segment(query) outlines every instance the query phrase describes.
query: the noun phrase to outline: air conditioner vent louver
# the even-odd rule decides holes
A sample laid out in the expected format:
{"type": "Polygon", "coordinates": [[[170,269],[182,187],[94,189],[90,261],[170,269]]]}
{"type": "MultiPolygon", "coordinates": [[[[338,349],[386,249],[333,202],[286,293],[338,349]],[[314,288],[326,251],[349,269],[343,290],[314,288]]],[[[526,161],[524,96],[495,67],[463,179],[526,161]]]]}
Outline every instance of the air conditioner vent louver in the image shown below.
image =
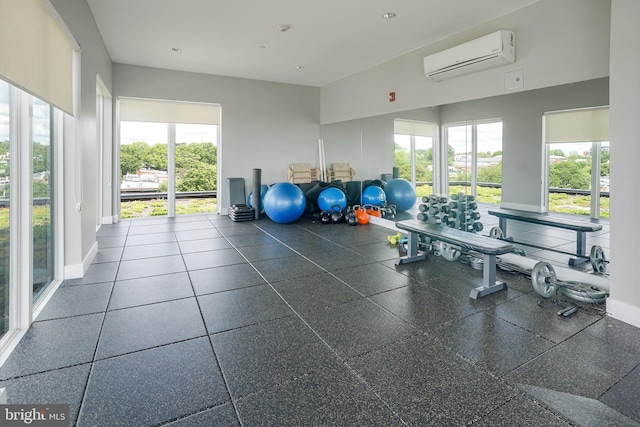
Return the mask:
{"type": "Polygon", "coordinates": [[[513,31],[502,30],[437,53],[424,58],[424,71],[426,76],[434,80],[439,81],[499,66],[515,62],[515,35],[513,31]]]}

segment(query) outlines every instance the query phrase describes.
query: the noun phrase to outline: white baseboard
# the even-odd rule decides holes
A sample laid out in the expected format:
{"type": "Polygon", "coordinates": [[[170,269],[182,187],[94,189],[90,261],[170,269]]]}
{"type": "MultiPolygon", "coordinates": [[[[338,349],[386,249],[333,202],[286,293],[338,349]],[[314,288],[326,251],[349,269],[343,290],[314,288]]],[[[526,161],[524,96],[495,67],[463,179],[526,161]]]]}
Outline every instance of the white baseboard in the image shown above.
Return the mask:
{"type": "Polygon", "coordinates": [[[606,301],[606,310],[609,315],[614,318],[634,326],[640,328],[640,307],[632,306],[624,302],[613,299],[610,296],[606,301]]]}
{"type": "Polygon", "coordinates": [[[516,203],[502,202],[501,205],[502,208],[509,209],[539,213],[544,213],[547,211],[543,208],[545,207],[530,205],[520,204],[516,203]]]}
{"type": "Polygon", "coordinates": [[[83,260],[84,261],[80,264],[64,265],[64,279],[82,278],[88,269],[97,254],[98,250],[98,244],[96,241],[83,260]]]}
{"type": "Polygon", "coordinates": [[[113,216],[106,216],[101,218],[101,224],[105,225],[109,224],[113,224],[115,222],[113,216]]]}

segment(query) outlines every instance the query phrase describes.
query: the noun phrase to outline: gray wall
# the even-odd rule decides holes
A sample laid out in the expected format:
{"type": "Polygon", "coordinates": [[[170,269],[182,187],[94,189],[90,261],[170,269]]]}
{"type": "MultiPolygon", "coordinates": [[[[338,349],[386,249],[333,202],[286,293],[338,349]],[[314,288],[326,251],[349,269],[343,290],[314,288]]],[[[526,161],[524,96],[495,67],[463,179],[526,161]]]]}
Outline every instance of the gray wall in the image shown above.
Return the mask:
{"type": "Polygon", "coordinates": [[[262,183],[271,184],[287,180],[287,170],[290,163],[303,163],[318,164],[318,140],[320,136],[319,122],[320,88],[267,82],[228,77],[149,68],[119,64],[113,64],[114,97],[133,97],[214,103],[220,104],[222,109],[221,141],[219,146],[221,182],[217,183],[220,192],[219,206],[224,211],[227,198],[221,194],[225,191],[226,178],[241,177],[245,178],[247,196],[252,187],[252,172],[254,168],[262,169],[262,183]]]}
{"type": "Polygon", "coordinates": [[[64,157],[64,238],[65,252],[64,261],[66,278],[81,276],[92,260],[92,254],[97,250],[96,241],[96,221],[98,204],[96,190],[98,175],[98,149],[96,141],[96,75],[99,75],[109,91],[112,87],[112,63],[86,0],[50,0],[81,47],[80,105],[75,117],[71,122],[73,129],[65,128],[64,157]]]}
{"type": "MultiPolygon", "coordinates": [[[[609,76],[609,60],[610,0],[541,0],[529,6],[418,49],[375,67],[322,87],[321,123],[325,124],[463,101],[505,94],[504,73],[520,69],[524,71],[524,91],[609,76]],[[436,83],[425,77],[423,69],[423,57],[501,29],[513,30],[516,34],[516,63],[436,83]],[[389,91],[396,91],[396,102],[388,102],[389,91]]],[[[424,17],[426,26],[430,17],[424,17]]]]}

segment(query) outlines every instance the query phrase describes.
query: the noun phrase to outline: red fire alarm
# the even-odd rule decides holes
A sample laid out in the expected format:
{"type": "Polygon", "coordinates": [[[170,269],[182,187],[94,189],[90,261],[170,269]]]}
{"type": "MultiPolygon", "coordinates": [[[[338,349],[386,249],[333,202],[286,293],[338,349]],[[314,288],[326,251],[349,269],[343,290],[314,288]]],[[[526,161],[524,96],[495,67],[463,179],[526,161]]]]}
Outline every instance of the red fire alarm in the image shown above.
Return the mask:
{"type": "Polygon", "coordinates": [[[390,92],[389,95],[389,100],[390,102],[394,102],[396,98],[396,93],[394,92],[390,92]]]}

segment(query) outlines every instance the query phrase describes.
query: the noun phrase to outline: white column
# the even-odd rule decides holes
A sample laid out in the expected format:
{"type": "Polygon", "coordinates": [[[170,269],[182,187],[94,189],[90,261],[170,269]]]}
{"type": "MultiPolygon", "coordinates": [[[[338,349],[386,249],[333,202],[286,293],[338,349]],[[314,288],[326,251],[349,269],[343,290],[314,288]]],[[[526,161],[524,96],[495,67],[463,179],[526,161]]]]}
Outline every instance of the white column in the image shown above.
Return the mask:
{"type": "Polygon", "coordinates": [[[610,111],[611,189],[610,209],[611,213],[610,238],[612,267],[610,281],[611,287],[606,309],[611,316],[640,328],[640,285],[638,265],[638,256],[640,245],[640,227],[636,218],[640,210],[640,194],[636,188],[640,179],[640,75],[640,56],[637,45],[633,40],[640,40],[640,27],[637,22],[640,12],[640,2],[636,0],[612,0],[611,13],[610,62],[610,111]]]}

